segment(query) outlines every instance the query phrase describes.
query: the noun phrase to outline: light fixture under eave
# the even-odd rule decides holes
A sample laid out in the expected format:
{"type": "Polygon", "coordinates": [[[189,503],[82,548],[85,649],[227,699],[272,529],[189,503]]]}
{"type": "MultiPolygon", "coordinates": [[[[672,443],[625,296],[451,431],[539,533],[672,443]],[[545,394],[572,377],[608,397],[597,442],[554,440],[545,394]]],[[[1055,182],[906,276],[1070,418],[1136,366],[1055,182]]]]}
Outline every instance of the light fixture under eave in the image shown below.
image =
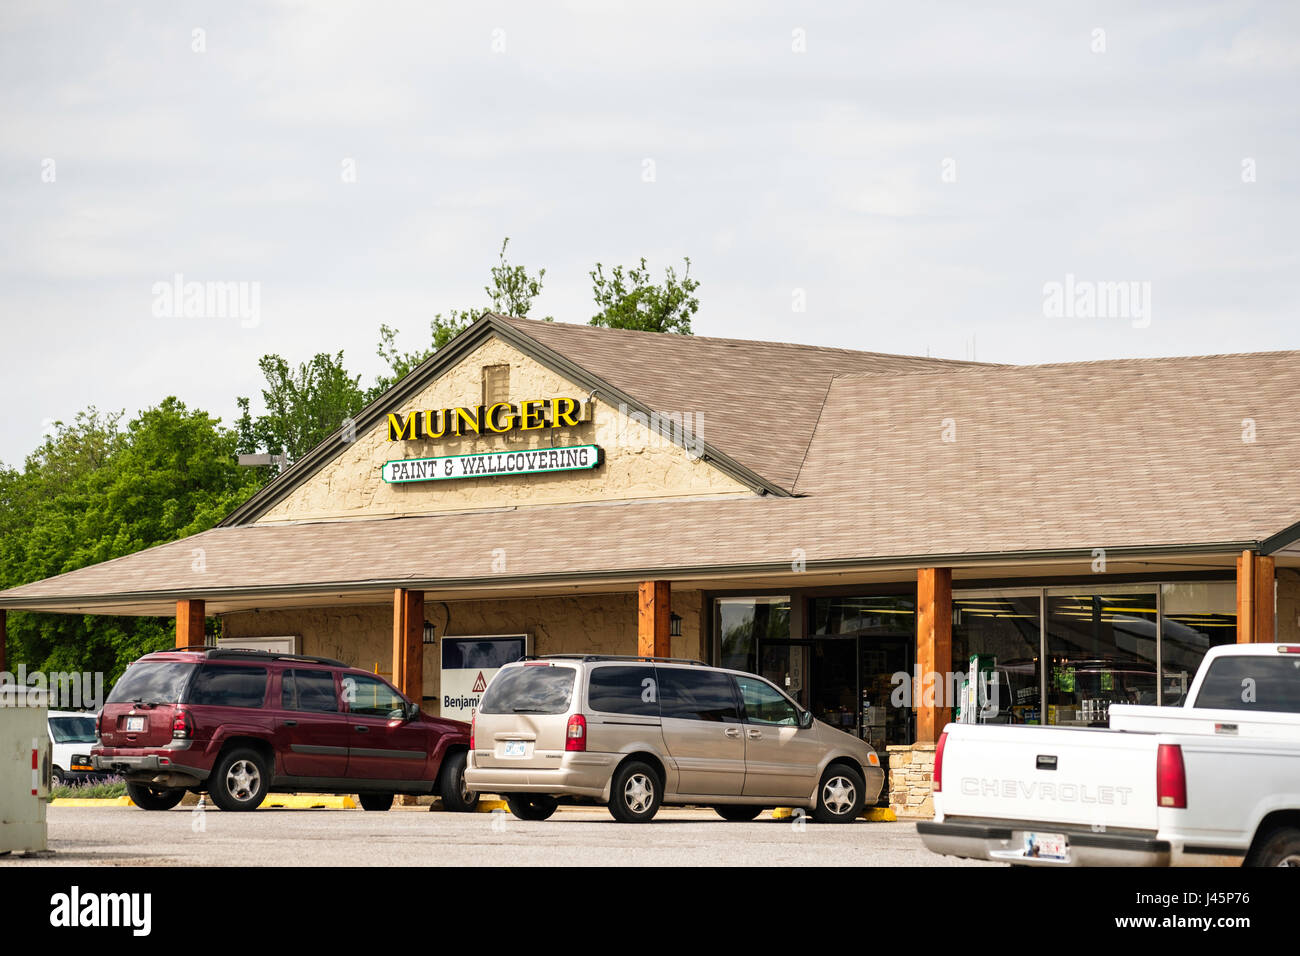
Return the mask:
{"type": "Polygon", "coordinates": [[[434,624],[425,622],[423,629],[423,644],[428,645],[436,644],[436,629],[434,624]]]}
{"type": "Polygon", "coordinates": [[[669,631],[669,635],[673,637],[680,637],[682,633],[681,627],[682,621],[682,617],[674,612],[670,612],[669,631]]]}

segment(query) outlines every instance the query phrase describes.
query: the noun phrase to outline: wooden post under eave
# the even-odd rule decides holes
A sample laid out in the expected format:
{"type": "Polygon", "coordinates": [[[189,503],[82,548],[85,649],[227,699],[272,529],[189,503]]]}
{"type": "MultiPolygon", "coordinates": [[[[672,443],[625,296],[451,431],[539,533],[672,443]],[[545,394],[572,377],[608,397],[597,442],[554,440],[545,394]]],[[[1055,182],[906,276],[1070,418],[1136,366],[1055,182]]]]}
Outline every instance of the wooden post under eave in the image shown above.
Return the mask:
{"type": "Polygon", "coordinates": [[[952,668],[952,573],[950,568],[922,568],[917,571],[917,642],[916,669],[918,680],[914,681],[914,706],[916,714],[916,743],[934,743],[952,715],[947,697],[951,690],[945,677],[952,668]]]}
{"type": "Polygon", "coordinates": [[[1237,558],[1236,571],[1237,643],[1252,643],[1254,628],[1254,611],[1255,589],[1253,577],[1255,568],[1254,555],[1252,551],[1244,551],[1237,558]]]}
{"type": "Polygon", "coordinates": [[[638,656],[671,657],[670,619],[671,586],[669,581],[642,581],[638,587],[638,633],[637,652],[638,656]]]}
{"type": "Polygon", "coordinates": [[[422,706],[423,702],[423,658],[424,592],[398,589],[394,593],[393,670],[393,683],[407,698],[422,706]]]}
{"type": "Polygon", "coordinates": [[[1254,642],[1272,643],[1276,641],[1275,624],[1275,559],[1271,556],[1256,556],[1254,574],[1254,627],[1253,638],[1254,642]]]}
{"type": "Polygon", "coordinates": [[[193,645],[203,645],[205,641],[205,601],[198,599],[177,600],[176,609],[176,636],[175,647],[181,648],[193,645]]]}

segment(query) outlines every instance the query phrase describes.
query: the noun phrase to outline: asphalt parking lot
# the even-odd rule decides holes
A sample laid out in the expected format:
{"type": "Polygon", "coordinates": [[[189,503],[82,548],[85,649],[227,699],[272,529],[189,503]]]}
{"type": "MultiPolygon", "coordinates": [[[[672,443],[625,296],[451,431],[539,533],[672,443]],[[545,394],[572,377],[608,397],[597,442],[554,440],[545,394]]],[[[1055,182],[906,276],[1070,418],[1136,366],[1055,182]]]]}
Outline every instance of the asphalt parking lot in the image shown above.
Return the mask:
{"type": "Polygon", "coordinates": [[[683,866],[926,866],[981,865],[933,855],[922,847],[913,823],[858,823],[850,825],[821,825],[808,821],[774,820],[767,813],[752,823],[728,823],[709,810],[667,809],[648,825],[617,825],[604,810],[563,808],[546,822],[524,822],[505,812],[466,814],[430,812],[425,808],[396,808],[390,811],[262,809],[246,815],[184,808],[159,813],[118,806],[48,808],[49,855],[35,858],[0,857],[0,867],[76,865],[329,866],[335,865],[416,866],[518,865],[683,866]]]}

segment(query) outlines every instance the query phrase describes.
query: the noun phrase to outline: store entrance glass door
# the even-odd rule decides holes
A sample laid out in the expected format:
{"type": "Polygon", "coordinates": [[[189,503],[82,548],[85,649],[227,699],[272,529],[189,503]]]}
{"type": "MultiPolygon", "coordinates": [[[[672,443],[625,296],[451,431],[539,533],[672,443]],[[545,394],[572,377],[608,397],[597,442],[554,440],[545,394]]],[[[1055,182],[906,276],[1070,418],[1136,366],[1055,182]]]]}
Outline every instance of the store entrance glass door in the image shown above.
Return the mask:
{"type": "Polygon", "coordinates": [[[777,641],[760,641],[758,650],[759,664],[758,673],[784,691],[803,708],[811,709],[809,675],[811,648],[810,642],[781,640],[777,641]]]}
{"type": "Polygon", "coordinates": [[[776,641],[761,641],[759,653],[759,674],[774,683],[818,719],[848,733],[860,735],[860,689],[858,669],[858,641],[854,638],[828,640],[776,641]]]}

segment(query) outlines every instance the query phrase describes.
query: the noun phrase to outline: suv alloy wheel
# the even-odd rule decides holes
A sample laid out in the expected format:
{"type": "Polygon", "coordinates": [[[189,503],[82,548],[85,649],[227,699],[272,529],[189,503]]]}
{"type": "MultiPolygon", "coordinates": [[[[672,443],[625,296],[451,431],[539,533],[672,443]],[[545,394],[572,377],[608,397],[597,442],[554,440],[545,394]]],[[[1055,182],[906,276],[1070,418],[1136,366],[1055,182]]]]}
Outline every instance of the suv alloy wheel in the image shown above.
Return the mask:
{"type": "Polygon", "coordinates": [[[228,811],[245,811],[257,809],[266,797],[269,787],[269,777],[263,758],[252,748],[238,748],[228,752],[219,762],[209,781],[209,785],[213,800],[220,809],[228,811]]]}
{"type": "Polygon", "coordinates": [[[465,781],[465,772],[467,764],[467,752],[462,750],[453,753],[446,757],[439,777],[439,792],[443,806],[448,811],[465,812],[474,811],[479,801],[479,794],[469,789],[465,781]]]}
{"type": "Polygon", "coordinates": [[[649,822],[656,814],[662,798],[662,789],[657,774],[649,765],[635,760],[623,765],[615,774],[611,785],[609,807],[611,813],[618,822],[631,823],[649,822]]]}

